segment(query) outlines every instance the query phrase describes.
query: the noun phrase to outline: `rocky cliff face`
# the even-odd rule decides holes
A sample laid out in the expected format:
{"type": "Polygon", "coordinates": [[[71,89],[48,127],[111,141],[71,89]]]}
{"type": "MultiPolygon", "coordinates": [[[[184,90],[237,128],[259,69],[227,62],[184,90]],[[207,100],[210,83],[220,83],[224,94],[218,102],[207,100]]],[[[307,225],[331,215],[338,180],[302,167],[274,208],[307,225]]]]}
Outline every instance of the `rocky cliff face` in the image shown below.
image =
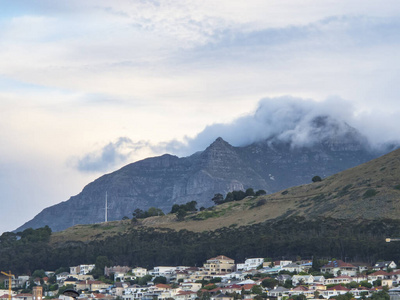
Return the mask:
{"type": "Polygon", "coordinates": [[[244,147],[233,147],[220,137],[205,150],[188,157],[179,158],[168,154],[158,157],[149,158],[128,165],[112,173],[103,176],[88,185],[77,195],[64,202],[45,209],[33,219],[17,229],[36,228],[48,225],[55,231],[62,230],[76,224],[90,224],[104,221],[106,191],[108,196],[108,220],[121,220],[124,216],[131,217],[135,208],[146,209],[157,206],[168,213],[173,204],[181,204],[191,201],[197,201],[199,207],[207,207],[213,205],[211,199],[215,193],[225,194],[229,191],[250,188],[263,189],[269,192],[275,192],[293,186],[310,182],[311,178],[316,175],[324,177],[355,166],[375,158],[382,153],[371,152],[365,140],[355,129],[345,125],[336,123],[322,117],[313,121],[311,129],[307,134],[312,143],[299,146],[292,143],[293,139],[285,141],[285,137],[273,138],[244,147]]]}

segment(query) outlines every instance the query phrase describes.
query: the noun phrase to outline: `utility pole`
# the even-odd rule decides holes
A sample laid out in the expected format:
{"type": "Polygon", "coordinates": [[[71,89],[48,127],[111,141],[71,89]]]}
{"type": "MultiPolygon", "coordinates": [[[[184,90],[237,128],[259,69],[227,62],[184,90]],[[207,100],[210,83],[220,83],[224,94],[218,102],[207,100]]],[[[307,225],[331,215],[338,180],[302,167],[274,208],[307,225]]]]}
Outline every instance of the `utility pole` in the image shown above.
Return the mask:
{"type": "Polygon", "coordinates": [[[14,276],[11,272],[10,270],[9,273],[7,273],[3,271],[1,271],[1,273],[7,276],[8,276],[9,280],[9,289],[8,289],[9,291],[8,300],[11,300],[12,298],[11,294],[12,290],[11,291],[12,281],[12,277],[14,276]]]}

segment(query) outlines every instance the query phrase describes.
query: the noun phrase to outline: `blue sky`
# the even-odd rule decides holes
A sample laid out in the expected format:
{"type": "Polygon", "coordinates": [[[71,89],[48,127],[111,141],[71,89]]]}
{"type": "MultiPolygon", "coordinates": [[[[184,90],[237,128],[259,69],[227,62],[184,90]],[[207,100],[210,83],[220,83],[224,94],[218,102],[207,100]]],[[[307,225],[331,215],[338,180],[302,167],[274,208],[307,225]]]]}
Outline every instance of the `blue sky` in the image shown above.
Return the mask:
{"type": "Polygon", "coordinates": [[[12,230],[30,219],[46,207],[66,200],[77,193],[89,182],[130,162],[166,152],[184,156],[202,149],[220,135],[233,144],[241,145],[263,137],[279,128],[287,128],[287,120],[300,112],[306,115],[329,112],[361,130],[373,143],[381,143],[399,137],[399,127],[400,4],[397,0],[380,1],[360,0],[350,1],[288,0],[206,1],[130,1],[118,0],[22,1],[4,1],[0,14],[0,183],[3,208],[0,214],[0,232],[12,230]],[[274,113],[283,111],[286,120],[274,118],[274,113]],[[238,134],[243,127],[253,134],[238,134]],[[288,107],[297,107],[294,114],[288,107]]]}

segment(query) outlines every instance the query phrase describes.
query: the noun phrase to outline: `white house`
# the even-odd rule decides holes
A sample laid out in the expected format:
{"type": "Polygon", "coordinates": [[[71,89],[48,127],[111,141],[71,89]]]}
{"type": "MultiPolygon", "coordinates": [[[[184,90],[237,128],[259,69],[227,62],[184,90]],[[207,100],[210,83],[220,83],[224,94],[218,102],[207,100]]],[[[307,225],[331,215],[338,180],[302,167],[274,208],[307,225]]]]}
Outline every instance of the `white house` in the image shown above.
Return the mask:
{"type": "Polygon", "coordinates": [[[247,258],[243,264],[237,264],[237,270],[240,271],[242,270],[247,271],[253,269],[255,269],[264,263],[264,258],[249,258],[248,260],[247,258]]]}

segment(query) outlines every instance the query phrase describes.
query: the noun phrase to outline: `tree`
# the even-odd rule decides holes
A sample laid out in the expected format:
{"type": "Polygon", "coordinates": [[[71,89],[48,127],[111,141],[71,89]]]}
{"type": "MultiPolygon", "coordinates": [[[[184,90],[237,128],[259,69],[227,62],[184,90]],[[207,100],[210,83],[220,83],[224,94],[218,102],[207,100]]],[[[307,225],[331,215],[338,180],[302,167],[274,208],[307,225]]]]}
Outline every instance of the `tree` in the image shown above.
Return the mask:
{"type": "Polygon", "coordinates": [[[249,196],[255,196],[255,193],[253,188],[250,188],[246,189],[245,193],[246,197],[249,196]]]}
{"type": "Polygon", "coordinates": [[[135,209],[133,213],[132,212],[133,217],[138,219],[146,217],[145,216],[145,212],[142,210],[138,208],[136,209],[135,209]]]}
{"type": "Polygon", "coordinates": [[[138,283],[139,285],[143,286],[147,284],[147,282],[151,281],[152,277],[151,275],[146,275],[144,276],[139,278],[138,283]]]}
{"type": "Polygon", "coordinates": [[[235,200],[234,197],[233,193],[232,192],[228,192],[225,198],[225,201],[223,202],[230,202],[235,200]]]}
{"type": "Polygon", "coordinates": [[[264,288],[272,289],[273,288],[278,284],[278,281],[276,279],[272,278],[267,278],[263,280],[261,284],[264,288]]]}
{"type": "Polygon", "coordinates": [[[187,212],[183,209],[181,207],[181,210],[180,208],[176,214],[178,222],[179,221],[183,221],[185,217],[187,214],[187,212]]]}
{"type": "Polygon", "coordinates": [[[217,194],[216,193],[212,199],[211,200],[216,204],[214,205],[218,205],[224,203],[224,199],[222,194],[218,193],[217,194]]]}
{"type": "Polygon", "coordinates": [[[321,177],[319,176],[315,176],[312,178],[312,182],[318,182],[322,181],[321,177]]]}
{"type": "Polygon", "coordinates": [[[158,216],[163,216],[164,214],[162,210],[158,208],[154,207],[150,207],[147,212],[147,216],[145,217],[158,216]]]}
{"type": "Polygon", "coordinates": [[[166,277],[162,276],[158,276],[154,278],[153,283],[156,284],[166,284],[167,282],[167,281],[166,277]]]}
{"type": "Polygon", "coordinates": [[[103,275],[104,275],[104,271],[105,267],[110,265],[110,262],[107,256],[99,256],[96,258],[95,267],[91,273],[94,276],[92,277],[98,278],[103,275]]]}
{"type": "Polygon", "coordinates": [[[258,285],[254,285],[251,289],[251,293],[259,295],[261,295],[263,291],[262,287],[258,285]]]}
{"type": "Polygon", "coordinates": [[[259,190],[255,193],[255,197],[256,196],[266,195],[267,194],[265,190],[259,190]]]}
{"type": "Polygon", "coordinates": [[[32,277],[35,278],[42,278],[46,277],[45,271],[42,269],[40,270],[36,270],[32,273],[32,277]]]}
{"type": "Polygon", "coordinates": [[[170,211],[171,215],[173,213],[177,213],[180,208],[180,205],[178,204],[174,204],[171,209],[171,213],[170,211]]]}
{"type": "Polygon", "coordinates": [[[195,201],[189,201],[191,202],[187,202],[185,205],[186,210],[189,211],[197,211],[196,205],[197,207],[197,202],[195,201]]]}

